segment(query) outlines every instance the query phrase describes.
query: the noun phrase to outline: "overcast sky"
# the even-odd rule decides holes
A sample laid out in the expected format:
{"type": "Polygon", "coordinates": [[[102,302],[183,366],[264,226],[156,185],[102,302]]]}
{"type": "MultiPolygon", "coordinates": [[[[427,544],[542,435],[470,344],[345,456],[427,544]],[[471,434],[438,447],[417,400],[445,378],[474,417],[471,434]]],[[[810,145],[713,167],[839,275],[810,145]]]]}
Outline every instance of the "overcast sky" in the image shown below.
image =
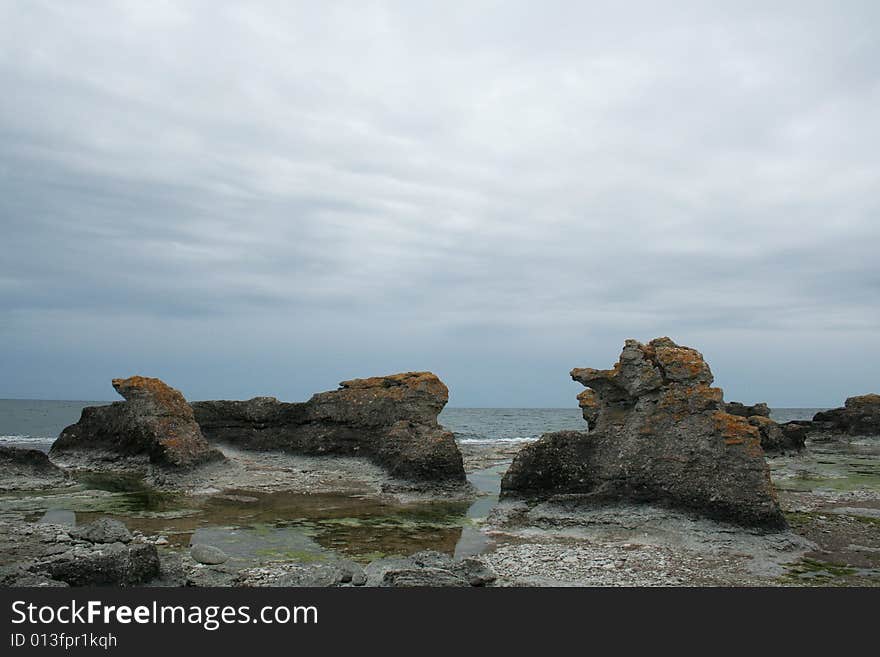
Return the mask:
{"type": "Polygon", "coordinates": [[[783,406],[836,406],[848,395],[880,390],[880,2],[361,2],[46,2],[0,1],[0,398],[113,399],[110,378],[137,373],[161,377],[193,399],[271,396],[297,401],[352,377],[428,368],[445,379],[455,406],[576,406],[569,368],[612,365],[625,339],[667,336],[704,352],[727,398],[783,406]]]}

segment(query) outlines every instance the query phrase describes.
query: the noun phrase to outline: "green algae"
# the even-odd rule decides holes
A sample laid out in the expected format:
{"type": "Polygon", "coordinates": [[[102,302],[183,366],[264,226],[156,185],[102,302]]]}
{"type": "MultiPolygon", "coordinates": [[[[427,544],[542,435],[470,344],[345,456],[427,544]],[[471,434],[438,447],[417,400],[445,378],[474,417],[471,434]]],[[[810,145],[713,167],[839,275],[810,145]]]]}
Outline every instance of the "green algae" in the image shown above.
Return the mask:
{"type": "Polygon", "coordinates": [[[790,565],[787,572],[783,577],[783,579],[802,581],[806,579],[813,580],[833,580],[837,578],[852,576],[858,574],[858,569],[852,567],[844,564],[831,563],[805,557],[790,565]]]}
{"type": "Polygon", "coordinates": [[[0,496],[0,513],[8,511],[37,521],[49,508],[75,512],[77,524],[107,516],[121,520],[133,531],[168,537],[170,550],[186,549],[191,542],[206,542],[222,549],[237,563],[258,563],[268,561],[317,561],[340,555],[366,563],[380,557],[409,554],[430,548],[452,554],[462,536],[463,528],[473,526],[468,501],[424,501],[400,503],[342,494],[310,494],[229,489],[218,491],[215,495],[170,493],[152,488],[136,475],[108,475],[84,472],[76,475],[77,484],[64,489],[0,496]]]}

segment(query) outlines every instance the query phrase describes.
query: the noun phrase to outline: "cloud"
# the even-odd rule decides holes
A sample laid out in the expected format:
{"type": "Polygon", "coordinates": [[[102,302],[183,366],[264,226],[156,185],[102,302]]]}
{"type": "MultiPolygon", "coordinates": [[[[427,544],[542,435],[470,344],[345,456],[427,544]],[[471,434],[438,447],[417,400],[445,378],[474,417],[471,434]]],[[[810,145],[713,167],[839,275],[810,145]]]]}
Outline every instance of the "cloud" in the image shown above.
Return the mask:
{"type": "Polygon", "coordinates": [[[569,367],[612,363],[624,338],[667,334],[705,350],[729,395],[793,405],[831,404],[876,385],[879,209],[880,8],[874,3],[631,3],[333,3],[35,3],[0,7],[0,219],[4,236],[0,278],[0,334],[10,353],[0,396],[103,396],[107,378],[137,369],[166,375],[189,394],[210,397],[264,393],[297,398],[347,377],[401,369],[434,368],[449,382],[458,405],[572,405],[569,367]]]}

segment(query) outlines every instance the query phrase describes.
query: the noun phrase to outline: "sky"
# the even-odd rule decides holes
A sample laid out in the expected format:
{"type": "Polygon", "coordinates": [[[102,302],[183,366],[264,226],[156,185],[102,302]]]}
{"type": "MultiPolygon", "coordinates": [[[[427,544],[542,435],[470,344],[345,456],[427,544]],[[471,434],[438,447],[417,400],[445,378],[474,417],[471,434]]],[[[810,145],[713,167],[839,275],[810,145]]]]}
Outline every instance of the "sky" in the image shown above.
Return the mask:
{"type": "Polygon", "coordinates": [[[628,337],[646,341],[663,334],[703,352],[728,399],[782,406],[837,406],[849,395],[880,391],[880,2],[333,2],[5,2],[0,9],[0,398],[114,399],[110,378],[138,374],[160,377],[192,399],[275,397],[300,401],[347,378],[429,369],[448,383],[452,406],[575,407],[579,386],[568,379],[571,367],[609,367],[628,337]]]}

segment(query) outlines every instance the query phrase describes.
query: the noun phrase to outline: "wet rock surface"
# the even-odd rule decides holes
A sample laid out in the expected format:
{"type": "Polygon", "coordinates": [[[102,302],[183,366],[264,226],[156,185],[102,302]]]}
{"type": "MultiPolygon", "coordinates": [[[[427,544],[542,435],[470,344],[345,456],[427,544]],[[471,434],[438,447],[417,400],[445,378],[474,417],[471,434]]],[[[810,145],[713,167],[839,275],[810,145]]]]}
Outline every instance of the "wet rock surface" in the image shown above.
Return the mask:
{"type": "Polygon", "coordinates": [[[113,379],[113,388],[126,400],[108,405],[84,408],[79,422],[64,429],[49,451],[53,457],[79,452],[88,456],[90,452],[97,451],[110,454],[111,458],[144,457],[152,464],[168,468],[188,468],[205,463],[222,460],[222,454],[209,446],[196,422],[191,408],[182,394],[159,379],[137,376],[124,379],[113,379]]]}
{"type": "Polygon", "coordinates": [[[632,501],[660,503],[747,526],[776,530],[786,528],[785,520],[777,501],[761,446],[759,430],[746,419],[726,412],[721,389],[710,387],[714,377],[699,351],[677,345],[668,338],[657,338],[646,345],[628,339],[617,364],[610,370],[572,369],[572,378],[594,391],[597,410],[592,431],[588,432],[568,431],[547,434],[518,453],[502,482],[502,497],[550,498],[556,496],[578,496],[582,502],[632,501]]]}
{"type": "Polygon", "coordinates": [[[0,446],[0,490],[33,489],[61,486],[68,483],[68,476],[65,472],[50,461],[47,454],[39,450],[16,447],[0,446]]]}
{"type": "Polygon", "coordinates": [[[246,401],[205,401],[192,403],[196,419],[206,437],[212,442],[224,443],[250,450],[280,450],[308,456],[352,456],[365,457],[382,467],[393,477],[405,480],[464,483],[465,477],[461,454],[452,434],[437,423],[437,416],[448,400],[448,389],[436,376],[429,372],[409,372],[387,376],[343,381],[338,390],[315,394],[307,403],[285,403],[270,397],[261,397],[246,401]]]}

